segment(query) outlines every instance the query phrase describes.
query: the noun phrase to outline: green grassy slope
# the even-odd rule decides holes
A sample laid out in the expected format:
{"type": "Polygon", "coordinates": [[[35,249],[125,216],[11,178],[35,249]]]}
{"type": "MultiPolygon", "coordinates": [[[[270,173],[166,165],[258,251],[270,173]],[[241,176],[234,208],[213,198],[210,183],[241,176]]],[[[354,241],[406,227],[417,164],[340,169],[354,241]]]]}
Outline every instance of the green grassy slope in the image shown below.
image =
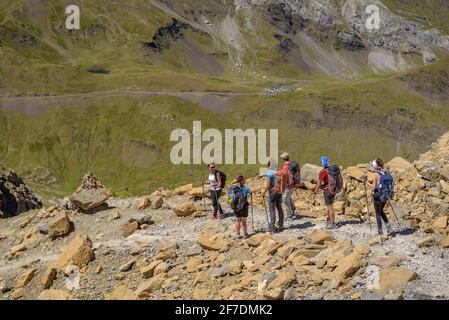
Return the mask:
{"type": "MultiPolygon", "coordinates": [[[[256,128],[279,129],[279,151],[287,150],[301,162],[317,162],[321,154],[328,154],[334,162],[344,165],[367,161],[375,157],[391,158],[398,155],[412,160],[441,134],[449,129],[449,86],[447,81],[448,59],[399,74],[379,75],[362,74],[357,80],[343,80],[306,72],[302,68],[297,46],[285,55],[279,49],[280,42],[274,37],[280,31],[258,14],[242,11],[222,28],[226,31],[236,25],[252,25],[243,31],[243,50],[239,50],[200,30],[190,27],[185,29],[181,38],[173,42],[162,52],[156,52],[141,44],[151,42],[154,34],[173,23],[171,15],[146,1],[83,0],[82,30],[70,33],[64,29],[64,1],[3,0],[0,4],[0,95],[58,95],[102,91],[189,91],[254,92],[254,94],[234,97],[222,113],[212,112],[206,95],[203,107],[180,98],[165,96],[138,99],[135,95],[102,97],[93,95],[73,101],[68,99],[42,113],[26,114],[15,111],[0,111],[0,162],[30,177],[37,167],[48,168],[58,184],[37,183],[34,187],[45,196],[62,196],[74,191],[85,171],[91,170],[118,194],[142,194],[161,186],[170,187],[184,183],[197,182],[205,170],[203,165],[175,166],[170,163],[169,154],[173,143],[169,141],[170,133],[175,128],[191,129],[192,121],[201,119],[204,128],[256,128]],[[287,84],[300,85],[304,90],[269,97],[258,95],[265,87],[287,84]],[[239,58],[244,67],[234,65],[239,58]]],[[[412,6],[410,1],[388,1],[387,5],[400,14],[415,12],[429,18],[429,27],[443,24],[446,8],[439,13],[435,8],[439,1],[426,1],[433,4],[431,10],[421,5],[412,6]]],[[[240,174],[256,175],[260,165],[229,165],[224,168],[230,177],[240,174]]],[[[204,8],[223,13],[220,8],[201,1],[197,8],[204,8]]],[[[180,1],[173,0],[180,12],[189,11],[180,1]]],[[[317,53],[309,48],[311,57],[317,53]]]]}
{"type": "MultiPolygon", "coordinates": [[[[171,148],[175,143],[170,141],[170,132],[177,127],[192,130],[192,120],[202,120],[203,129],[216,128],[224,134],[224,128],[262,128],[279,130],[279,151],[287,150],[302,163],[307,162],[317,163],[321,154],[328,154],[334,162],[345,165],[363,162],[379,156],[388,160],[397,155],[413,160],[436,138],[448,129],[449,110],[447,102],[437,104],[409,88],[408,79],[413,79],[414,71],[397,76],[370,78],[360,82],[317,80],[309,82],[301,92],[286,93],[271,97],[248,95],[234,98],[232,106],[224,113],[216,113],[176,97],[161,96],[143,99],[118,97],[92,99],[77,107],[53,107],[44,113],[26,115],[16,112],[4,112],[0,118],[0,125],[4,138],[0,143],[0,158],[4,164],[26,173],[37,167],[49,168],[60,184],[54,190],[68,193],[74,190],[85,171],[92,170],[116,192],[122,194],[141,194],[162,186],[172,187],[184,183],[196,183],[204,172],[204,165],[173,165],[169,158],[171,148]]],[[[249,175],[257,174],[260,165],[229,165],[224,168],[230,177],[243,173],[249,175]]],[[[444,70],[447,66],[446,62],[431,66],[430,70],[444,70]]],[[[43,193],[51,195],[47,187],[36,186],[43,193]]]]}

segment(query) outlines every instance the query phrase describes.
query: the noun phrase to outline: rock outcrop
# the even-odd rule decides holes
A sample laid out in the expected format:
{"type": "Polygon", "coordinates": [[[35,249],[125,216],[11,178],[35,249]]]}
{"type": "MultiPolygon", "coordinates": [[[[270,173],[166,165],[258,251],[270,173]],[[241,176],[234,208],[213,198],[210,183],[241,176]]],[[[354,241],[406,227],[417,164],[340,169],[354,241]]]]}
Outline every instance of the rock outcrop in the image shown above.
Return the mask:
{"type": "Polygon", "coordinates": [[[25,184],[21,177],[14,171],[0,166],[0,218],[5,217],[11,217],[29,210],[42,208],[42,202],[25,184]]]}

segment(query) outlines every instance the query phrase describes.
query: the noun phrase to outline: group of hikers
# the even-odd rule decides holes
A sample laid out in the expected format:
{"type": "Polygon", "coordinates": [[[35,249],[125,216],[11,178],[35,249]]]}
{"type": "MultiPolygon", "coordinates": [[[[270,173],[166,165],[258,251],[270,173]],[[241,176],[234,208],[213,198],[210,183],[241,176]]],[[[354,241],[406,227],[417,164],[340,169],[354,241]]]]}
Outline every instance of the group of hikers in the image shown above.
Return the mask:
{"type": "MultiPolygon", "coordinates": [[[[300,216],[292,198],[292,194],[295,190],[305,187],[300,178],[300,168],[297,161],[291,161],[288,153],[284,152],[280,157],[284,161],[280,169],[276,160],[270,159],[267,165],[268,170],[265,176],[262,192],[263,201],[267,215],[269,233],[278,233],[284,230],[284,205],[287,212],[287,219],[295,219],[300,216]],[[276,228],[276,210],[278,221],[276,228]],[[268,200],[268,213],[266,206],[268,200]]],[[[389,222],[384,210],[393,195],[393,177],[384,170],[384,162],[380,159],[375,159],[370,165],[373,176],[372,180],[364,179],[365,193],[368,205],[367,186],[373,190],[373,202],[375,210],[378,234],[383,236],[382,220],[385,224],[388,234],[392,232],[389,222]]],[[[322,156],[320,160],[322,167],[316,179],[316,186],[312,193],[316,194],[322,190],[328,217],[325,229],[338,229],[333,205],[336,197],[343,189],[343,179],[338,165],[331,165],[328,156],[322,156]]],[[[250,205],[248,199],[251,198],[251,209],[252,207],[252,194],[256,191],[246,186],[245,177],[239,176],[234,180],[232,185],[227,189],[228,201],[232,208],[236,217],[235,226],[236,238],[249,238],[247,220],[250,205]]],[[[226,175],[217,169],[214,163],[208,165],[209,177],[201,183],[209,185],[213,208],[213,214],[212,219],[220,219],[225,215],[219,200],[226,185],[226,175]]]]}

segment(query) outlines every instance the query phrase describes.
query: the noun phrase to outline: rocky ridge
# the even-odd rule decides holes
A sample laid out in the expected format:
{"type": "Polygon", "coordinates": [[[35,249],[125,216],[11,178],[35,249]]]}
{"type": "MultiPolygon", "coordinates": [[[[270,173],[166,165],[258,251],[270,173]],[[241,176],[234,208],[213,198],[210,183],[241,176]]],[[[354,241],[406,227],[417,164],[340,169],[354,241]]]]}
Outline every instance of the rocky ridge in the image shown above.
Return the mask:
{"type": "MultiPolygon", "coordinates": [[[[254,196],[254,220],[248,220],[253,235],[245,241],[234,238],[232,214],[219,221],[210,221],[210,199],[199,189],[190,184],[171,190],[161,189],[148,196],[128,199],[109,198],[104,202],[107,206],[88,214],[81,207],[69,207],[65,201],[57,206],[28,212],[0,223],[0,290],[2,299],[280,299],[443,299],[449,297],[449,277],[445,272],[449,266],[447,251],[449,247],[448,209],[449,201],[449,132],[432,145],[432,149],[412,164],[401,158],[392,159],[387,165],[396,180],[396,192],[393,207],[399,220],[399,224],[389,207],[388,214],[395,231],[388,237],[373,236],[375,220],[371,209],[371,231],[368,223],[360,222],[360,217],[367,219],[366,199],[362,179],[369,174],[366,163],[344,169],[345,189],[336,204],[339,228],[331,231],[323,230],[326,217],[321,196],[314,197],[311,191],[318,167],[308,164],[301,166],[305,188],[295,193],[294,198],[301,217],[286,222],[286,231],[273,235],[266,233],[266,219],[263,205],[257,192],[254,196]]],[[[83,183],[79,191],[104,187],[90,174],[89,183],[83,183]]],[[[261,188],[261,177],[248,179],[248,184],[255,189],[261,188]]]]}

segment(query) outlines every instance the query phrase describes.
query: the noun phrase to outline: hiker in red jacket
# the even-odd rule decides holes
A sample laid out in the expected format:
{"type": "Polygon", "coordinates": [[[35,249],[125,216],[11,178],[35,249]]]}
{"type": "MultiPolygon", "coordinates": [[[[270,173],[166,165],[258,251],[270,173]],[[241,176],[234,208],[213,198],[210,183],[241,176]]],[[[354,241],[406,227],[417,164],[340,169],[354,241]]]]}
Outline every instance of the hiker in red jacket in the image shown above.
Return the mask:
{"type": "Polygon", "coordinates": [[[321,162],[323,169],[319,173],[318,179],[314,193],[315,195],[319,189],[323,189],[324,195],[324,203],[327,208],[328,216],[328,220],[326,226],[327,229],[333,229],[337,228],[335,217],[335,213],[333,205],[335,199],[335,195],[342,189],[342,178],[339,170],[337,166],[330,167],[329,160],[327,156],[321,156],[321,162]],[[335,175],[329,173],[329,169],[333,169],[337,170],[335,175]]]}

